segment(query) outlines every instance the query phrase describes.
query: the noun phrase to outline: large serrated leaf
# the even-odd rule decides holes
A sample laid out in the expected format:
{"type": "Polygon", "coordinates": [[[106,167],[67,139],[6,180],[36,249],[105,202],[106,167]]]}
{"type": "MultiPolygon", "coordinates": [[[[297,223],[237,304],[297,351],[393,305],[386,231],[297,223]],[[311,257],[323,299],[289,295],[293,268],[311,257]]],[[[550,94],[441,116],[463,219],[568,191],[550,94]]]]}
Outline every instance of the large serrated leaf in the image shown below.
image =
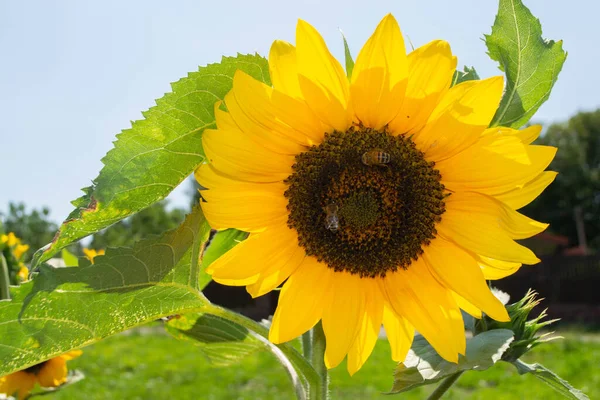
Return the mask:
{"type": "Polygon", "coordinates": [[[485,332],[468,339],[465,356],[460,355],[457,364],[449,362],[440,357],[430,344],[421,336],[416,337],[405,361],[399,364],[394,374],[394,384],[389,393],[400,393],[421,386],[433,383],[461,371],[474,370],[480,371],[487,369],[499,361],[502,355],[508,348],[514,337],[512,331],[505,329],[498,329],[485,332]]]}
{"type": "Polygon", "coordinates": [[[11,290],[12,300],[0,302],[0,376],[28,367],[72,349],[87,345],[113,334],[172,314],[202,310],[209,303],[199,290],[197,285],[200,268],[198,259],[202,246],[207,239],[210,229],[198,205],[180,227],[155,239],[141,241],[132,248],[108,249],[105,256],[96,257],[93,265],[83,258],[79,260],[80,266],[54,269],[44,264],[35,279],[11,290]]]}
{"type": "Polygon", "coordinates": [[[249,355],[259,350],[266,349],[266,345],[255,337],[255,333],[232,321],[206,313],[197,313],[178,316],[167,323],[167,331],[177,338],[194,342],[209,362],[216,366],[226,366],[234,364],[249,355]]]}
{"type": "Polygon", "coordinates": [[[542,36],[542,30],[540,22],[520,0],[500,0],[498,12],[490,35],[484,35],[490,57],[500,63],[500,69],[506,73],[506,89],[498,109],[492,121],[491,126],[505,126],[515,128],[523,126],[549,97],[551,91],[566,58],[566,54],[562,47],[562,41],[545,40],[542,36]]]}
{"type": "Polygon", "coordinates": [[[537,363],[532,364],[528,364],[518,360],[512,363],[514,364],[520,374],[532,374],[545,383],[567,398],[577,400],[589,400],[589,397],[579,390],[570,385],[568,382],[561,378],[556,374],[542,365],[537,363]]]}
{"type": "Polygon", "coordinates": [[[232,78],[236,70],[242,70],[260,81],[270,84],[267,60],[258,55],[239,55],[235,57],[224,57],[221,63],[208,65],[172,84],[172,92],[156,101],[157,105],[144,113],[144,119],[134,122],[130,128],[117,135],[118,140],[114,142],[115,146],[103,159],[104,166],[92,186],[84,189],[85,195],[72,203],[76,208],[62,225],[51,244],[36,253],[34,266],[48,259],[58,251],[73,242],[98,231],[163,199],[193,171],[204,159],[201,140],[203,130],[214,126],[214,103],[222,99],[232,86],[232,78]]]}

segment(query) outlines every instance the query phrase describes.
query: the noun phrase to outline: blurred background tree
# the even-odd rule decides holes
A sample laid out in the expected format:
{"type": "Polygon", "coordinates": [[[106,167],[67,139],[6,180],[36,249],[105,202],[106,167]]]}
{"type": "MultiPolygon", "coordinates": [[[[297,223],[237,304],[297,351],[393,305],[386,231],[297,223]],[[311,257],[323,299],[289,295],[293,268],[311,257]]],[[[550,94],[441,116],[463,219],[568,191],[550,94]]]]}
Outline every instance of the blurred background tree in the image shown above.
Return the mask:
{"type": "Polygon", "coordinates": [[[587,246],[594,249],[600,248],[600,109],[592,112],[580,112],[565,122],[551,125],[536,143],[558,147],[558,153],[548,169],[560,172],[555,181],[538,199],[522,210],[525,214],[535,219],[549,223],[551,232],[569,237],[570,245],[584,245],[587,238],[587,246]]]}
{"type": "Polygon", "coordinates": [[[28,244],[30,248],[26,254],[25,260],[29,258],[33,252],[50,242],[58,229],[58,225],[49,219],[50,210],[46,207],[39,209],[32,209],[29,213],[24,203],[16,203],[10,202],[8,212],[4,213],[0,212],[0,223],[4,232],[13,232],[17,237],[21,238],[24,244],[28,244]]]}

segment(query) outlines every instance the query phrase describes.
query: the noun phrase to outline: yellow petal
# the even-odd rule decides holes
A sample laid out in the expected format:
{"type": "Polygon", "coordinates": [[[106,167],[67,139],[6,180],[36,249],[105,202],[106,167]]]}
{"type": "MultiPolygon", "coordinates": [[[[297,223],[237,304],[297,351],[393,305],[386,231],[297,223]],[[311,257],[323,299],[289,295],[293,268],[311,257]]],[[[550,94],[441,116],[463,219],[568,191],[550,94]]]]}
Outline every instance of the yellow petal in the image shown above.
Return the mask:
{"type": "Polygon", "coordinates": [[[16,394],[18,394],[18,400],[25,400],[35,385],[36,379],[35,375],[23,371],[19,371],[0,378],[0,394],[5,394],[9,396],[16,394]]]}
{"type": "Polygon", "coordinates": [[[550,164],[556,152],[555,147],[523,145],[517,137],[504,137],[498,139],[490,135],[483,137],[474,145],[451,158],[437,163],[435,168],[439,170],[442,176],[442,183],[449,189],[453,191],[476,191],[487,194],[494,195],[507,192],[520,187],[536,178],[550,164]]]}
{"type": "Polygon", "coordinates": [[[414,327],[404,318],[395,313],[390,306],[386,304],[383,313],[383,323],[385,330],[391,349],[391,356],[394,361],[399,362],[404,360],[412,344],[414,336],[414,327]]]}
{"type": "Polygon", "coordinates": [[[459,307],[460,308],[475,318],[481,319],[482,317],[482,313],[480,309],[476,307],[461,296],[456,293],[453,290],[452,295],[456,302],[459,307]]]}
{"type": "Polygon", "coordinates": [[[449,44],[444,41],[436,40],[416,49],[408,55],[408,83],[405,98],[399,113],[389,124],[390,130],[394,133],[400,134],[405,133],[412,134],[422,129],[442,96],[448,91],[456,66],[456,57],[452,56],[449,44]]]}
{"type": "Polygon", "coordinates": [[[322,318],[323,308],[328,306],[334,274],[332,270],[312,257],[305,257],[304,261],[285,283],[281,291],[278,304],[269,333],[269,340],[274,343],[281,343],[294,339],[312,328],[322,318]]]}
{"type": "Polygon", "coordinates": [[[285,257],[281,257],[274,262],[264,262],[267,267],[260,272],[256,281],[247,287],[248,293],[254,298],[261,296],[275,289],[293,273],[294,273],[301,264],[305,257],[305,250],[297,244],[297,233],[286,226],[283,226],[279,229],[284,232],[282,236],[285,236],[287,242],[282,245],[288,247],[289,251],[285,257]],[[294,243],[295,248],[291,247],[294,243]]]}
{"type": "Polygon", "coordinates": [[[328,368],[334,368],[343,360],[354,342],[361,327],[361,323],[365,310],[366,297],[363,285],[363,279],[357,275],[353,275],[346,272],[336,272],[328,295],[329,299],[324,308],[322,318],[323,329],[326,337],[325,364],[328,368]]]}
{"type": "Polygon", "coordinates": [[[438,278],[443,284],[461,296],[494,319],[501,321],[508,321],[509,317],[504,306],[492,293],[487,285],[483,274],[474,258],[454,244],[440,238],[436,238],[429,245],[425,247],[423,257],[434,276],[438,278]]]}
{"type": "Polygon", "coordinates": [[[358,56],[353,70],[350,88],[353,108],[358,119],[367,127],[380,129],[387,124],[398,114],[404,98],[408,77],[408,65],[403,37],[397,22],[392,15],[388,14],[381,21],[373,34],[362,48],[358,56]]]}
{"type": "Polygon", "coordinates": [[[501,126],[486,129],[481,136],[493,135],[508,136],[512,136],[518,138],[522,143],[527,145],[532,143],[538,138],[540,134],[542,129],[541,125],[533,125],[521,130],[519,130],[501,126]]]}
{"type": "Polygon", "coordinates": [[[202,190],[201,194],[204,200],[201,204],[204,214],[212,228],[219,230],[233,228],[249,232],[258,232],[263,231],[268,227],[285,223],[287,219],[287,200],[283,195],[287,187],[283,182],[269,183],[258,183],[240,182],[221,176],[211,166],[202,166],[196,171],[196,176],[199,181],[208,190],[202,190]]]}
{"type": "Polygon", "coordinates": [[[276,153],[258,144],[247,135],[238,130],[220,130],[206,129],[202,135],[203,148],[209,162],[221,173],[235,179],[253,182],[275,182],[284,180],[291,174],[295,156],[276,153]]]}
{"type": "Polygon", "coordinates": [[[383,310],[384,305],[383,296],[376,281],[372,279],[363,279],[363,285],[366,295],[366,308],[361,320],[360,329],[348,353],[347,369],[351,376],[359,370],[369,357],[373,350],[377,341],[382,322],[383,310]]]}
{"type": "Polygon", "coordinates": [[[523,185],[523,186],[503,193],[497,194],[494,197],[506,204],[508,206],[514,209],[519,209],[530,203],[536,198],[553,182],[557,175],[557,172],[549,171],[545,171],[538,175],[537,177],[523,185]]]}
{"type": "Polygon", "coordinates": [[[47,361],[42,367],[38,373],[37,376],[38,383],[43,387],[55,387],[59,386],[65,382],[67,377],[67,371],[66,360],[60,357],[56,357],[47,361]]]}
{"type": "Polygon", "coordinates": [[[84,352],[81,350],[72,350],[70,351],[65,353],[59,356],[62,358],[66,360],[71,360],[76,358],[80,356],[84,352]]]}
{"type": "Polygon", "coordinates": [[[290,127],[279,119],[277,109],[272,100],[273,89],[263,83],[256,80],[239,69],[234,76],[232,89],[224,98],[231,117],[240,130],[268,149],[277,153],[293,155],[306,150],[306,138],[290,127]]]}
{"type": "Polygon", "coordinates": [[[422,334],[443,358],[452,362],[457,362],[459,353],[464,354],[466,346],[464,336],[464,331],[460,311],[447,288],[443,287],[431,274],[421,258],[411,264],[409,268],[392,273],[388,273],[383,282],[388,301],[394,312],[408,320],[418,332],[422,334]]]}
{"type": "Polygon", "coordinates": [[[212,275],[213,279],[219,283],[226,285],[239,286],[249,285],[257,282],[261,273],[269,269],[285,269],[287,263],[293,263],[297,266],[300,261],[296,260],[299,247],[297,241],[297,234],[282,223],[281,225],[256,234],[251,234],[248,238],[237,245],[216,260],[207,268],[206,272],[212,275]]]}
{"type": "Polygon", "coordinates": [[[451,194],[445,201],[446,210],[442,217],[442,221],[437,224],[436,228],[441,236],[472,252],[501,260],[529,264],[534,264],[540,261],[531,250],[518,244],[512,239],[498,216],[499,212],[498,204],[490,198],[478,193],[470,192],[460,192],[451,194]]]}
{"type": "Polygon", "coordinates": [[[522,265],[521,263],[510,262],[498,260],[491,258],[479,255],[475,255],[477,260],[486,280],[495,280],[504,278],[513,274],[519,270],[522,265]]]}
{"type": "Polygon", "coordinates": [[[298,80],[298,70],[296,52],[295,47],[290,43],[280,40],[275,40],[271,47],[268,60],[271,80],[274,88],[294,98],[302,98],[302,94],[300,88],[298,80]]]}
{"type": "Polygon", "coordinates": [[[296,49],[300,87],[304,99],[318,117],[329,127],[344,132],[351,126],[353,116],[349,103],[349,84],[343,69],[340,64],[330,53],[323,39],[313,26],[299,19],[296,31],[296,49]]]}
{"type": "Polygon", "coordinates": [[[499,104],[503,88],[503,77],[493,77],[488,79],[463,82],[451,88],[442,98],[430,116],[424,128],[412,137],[420,150],[424,152],[427,159],[436,162],[446,159],[458,153],[472,145],[477,141],[491,120],[499,104]]]}

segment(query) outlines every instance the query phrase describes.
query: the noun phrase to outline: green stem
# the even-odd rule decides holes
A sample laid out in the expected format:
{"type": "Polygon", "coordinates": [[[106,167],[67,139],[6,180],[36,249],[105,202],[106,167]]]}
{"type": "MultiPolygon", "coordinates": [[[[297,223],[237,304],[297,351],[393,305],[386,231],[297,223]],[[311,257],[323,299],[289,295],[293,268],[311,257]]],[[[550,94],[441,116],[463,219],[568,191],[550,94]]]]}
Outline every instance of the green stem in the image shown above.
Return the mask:
{"type": "Polygon", "coordinates": [[[300,399],[306,399],[304,383],[309,387],[314,387],[320,385],[321,377],[304,357],[293,347],[288,343],[277,345],[273,344],[268,341],[268,329],[262,325],[244,316],[212,304],[209,304],[202,309],[203,312],[218,316],[237,323],[245,327],[251,332],[255,333],[256,338],[268,344],[274,354],[284,365],[289,374],[295,389],[297,398],[300,399]],[[295,378],[285,364],[286,360],[289,360],[295,370],[298,371],[306,382],[296,382],[295,378]],[[284,356],[284,360],[279,356],[284,356]],[[273,351],[274,347],[277,351],[273,351]]]}
{"type": "Polygon", "coordinates": [[[436,400],[441,398],[446,392],[458,379],[464,371],[460,371],[448,377],[444,380],[442,382],[428,398],[427,400],[436,400]]]}
{"type": "Polygon", "coordinates": [[[0,253],[0,300],[10,299],[10,288],[9,290],[10,282],[9,273],[6,261],[4,255],[0,253]]]}
{"type": "Polygon", "coordinates": [[[310,400],[327,400],[329,397],[328,387],[329,383],[328,371],[324,361],[325,348],[326,342],[324,332],[320,321],[312,330],[312,347],[311,363],[319,378],[318,385],[310,385],[309,394],[310,400]]]}
{"type": "Polygon", "coordinates": [[[311,360],[312,358],[312,330],[309,330],[302,335],[302,345],[303,355],[306,360],[311,360]]]}

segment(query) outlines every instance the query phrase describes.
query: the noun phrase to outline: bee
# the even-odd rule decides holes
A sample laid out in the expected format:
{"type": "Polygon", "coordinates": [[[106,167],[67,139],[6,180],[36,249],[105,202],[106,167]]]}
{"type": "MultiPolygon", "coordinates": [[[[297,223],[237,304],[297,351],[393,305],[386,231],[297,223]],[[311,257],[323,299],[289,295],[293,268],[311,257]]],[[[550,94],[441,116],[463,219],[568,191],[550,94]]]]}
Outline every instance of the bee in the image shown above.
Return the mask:
{"type": "Polygon", "coordinates": [[[361,159],[363,163],[368,166],[372,166],[373,165],[386,167],[391,161],[391,155],[385,152],[381,149],[376,148],[362,154],[361,159]]]}
{"type": "Polygon", "coordinates": [[[328,204],[325,208],[326,215],[325,222],[325,228],[332,232],[336,232],[339,228],[339,219],[337,214],[338,210],[338,206],[334,204],[328,204]]]}

